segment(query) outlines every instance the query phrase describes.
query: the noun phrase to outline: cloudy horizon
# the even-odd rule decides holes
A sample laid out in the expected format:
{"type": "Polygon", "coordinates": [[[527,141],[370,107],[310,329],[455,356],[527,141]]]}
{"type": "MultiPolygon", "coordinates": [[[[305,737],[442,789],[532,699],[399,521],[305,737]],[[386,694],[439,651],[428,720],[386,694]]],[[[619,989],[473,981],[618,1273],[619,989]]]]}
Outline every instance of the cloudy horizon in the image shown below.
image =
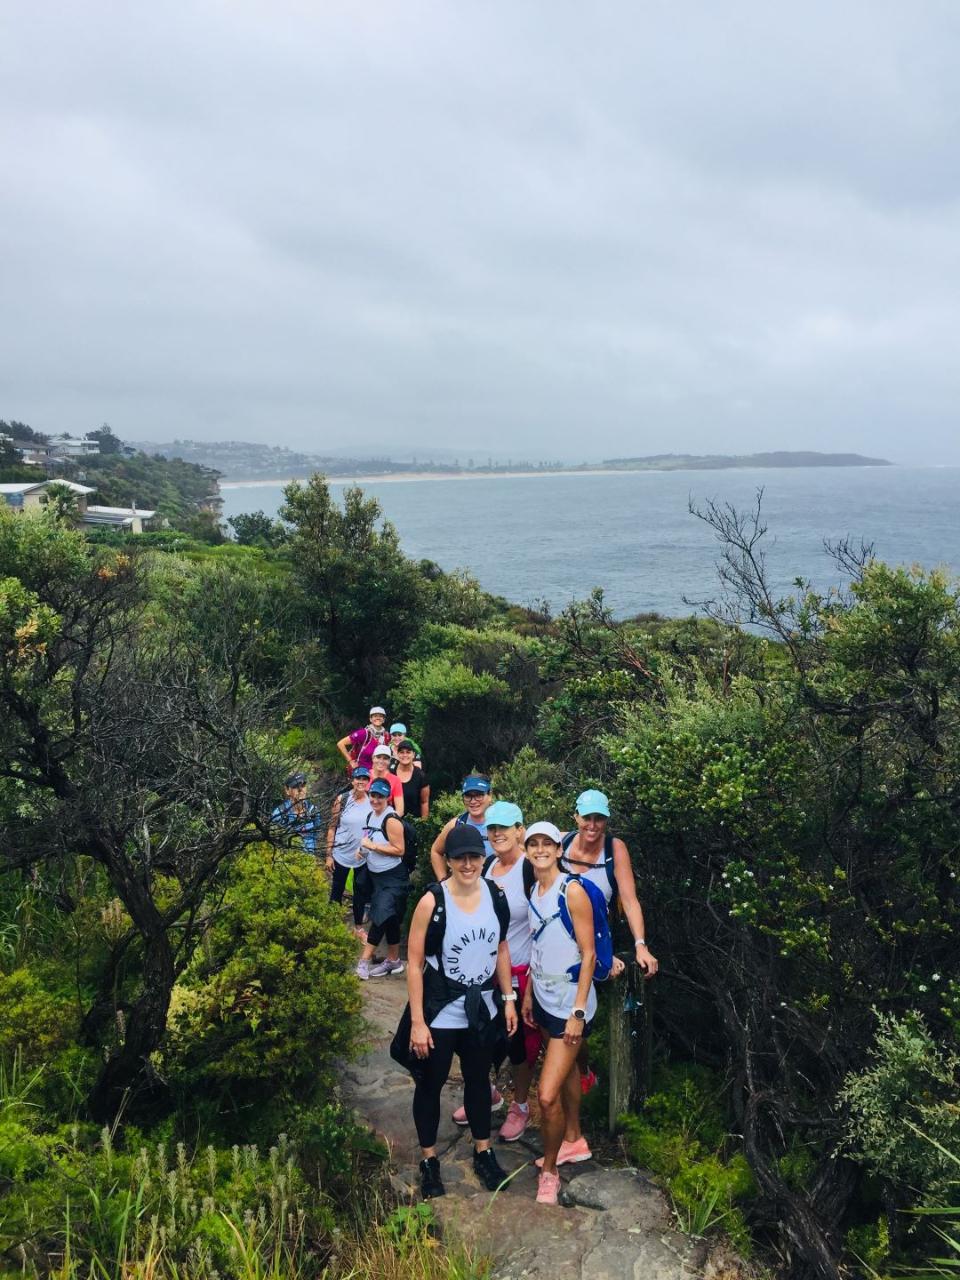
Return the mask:
{"type": "Polygon", "coordinates": [[[807,4],[801,12],[763,3],[506,4],[176,3],[156,7],[11,1],[0,12],[3,298],[0,414],[49,432],[84,432],[107,420],[123,439],[257,440],[318,453],[358,441],[514,457],[578,459],[671,452],[742,453],[771,449],[854,451],[909,462],[960,464],[960,289],[960,9],[948,2],[807,4]]]}

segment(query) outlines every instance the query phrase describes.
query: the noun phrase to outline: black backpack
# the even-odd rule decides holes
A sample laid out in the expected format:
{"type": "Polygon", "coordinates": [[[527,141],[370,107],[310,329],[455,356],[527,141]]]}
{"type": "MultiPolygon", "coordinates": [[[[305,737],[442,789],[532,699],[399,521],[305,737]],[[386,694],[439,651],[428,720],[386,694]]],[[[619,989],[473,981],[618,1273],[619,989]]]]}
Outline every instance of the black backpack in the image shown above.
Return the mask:
{"type": "Polygon", "coordinates": [[[404,831],[405,851],[401,862],[408,871],[414,871],[417,864],[419,837],[416,825],[411,818],[404,816],[400,818],[404,831]]]}
{"type": "MultiPolygon", "coordinates": [[[[427,891],[433,895],[434,901],[433,913],[427,927],[425,942],[425,955],[440,957],[446,922],[445,898],[441,884],[435,883],[429,886],[427,891]]],[[[483,882],[487,885],[492,899],[500,930],[501,941],[505,939],[510,921],[510,911],[508,902],[502,890],[491,880],[484,878],[483,882]]]]}
{"type": "Polygon", "coordinates": [[[408,872],[415,869],[417,862],[418,833],[413,821],[406,817],[402,817],[394,812],[385,814],[383,824],[379,827],[368,827],[371,835],[378,831],[389,842],[384,828],[388,818],[394,818],[400,822],[403,828],[404,836],[404,853],[399,861],[408,872]]]}
{"type": "MultiPolygon", "coordinates": [[[[529,899],[533,887],[536,882],[536,878],[532,863],[524,855],[522,859],[523,865],[522,875],[524,896],[529,899]]],[[[496,860],[496,855],[489,855],[483,863],[481,874],[486,878],[488,870],[496,860]]],[[[495,879],[491,882],[496,883],[495,879]]]]}

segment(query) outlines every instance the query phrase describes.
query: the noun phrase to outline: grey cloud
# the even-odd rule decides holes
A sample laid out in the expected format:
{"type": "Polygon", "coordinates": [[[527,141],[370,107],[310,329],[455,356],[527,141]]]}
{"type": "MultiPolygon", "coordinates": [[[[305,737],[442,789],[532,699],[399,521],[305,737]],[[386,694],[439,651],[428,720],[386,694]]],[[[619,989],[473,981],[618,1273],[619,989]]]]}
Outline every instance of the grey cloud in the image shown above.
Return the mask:
{"type": "Polygon", "coordinates": [[[843,448],[960,463],[953,415],[960,388],[958,125],[960,18],[952,3],[814,3],[792,11],[764,3],[450,5],[437,3],[125,6],[90,0],[85,6],[8,4],[0,21],[2,235],[0,412],[55,431],[111,422],[122,435],[262,438],[317,449],[359,436],[455,445],[482,434],[492,451],[581,458],[613,452],[784,447],[843,448]]]}

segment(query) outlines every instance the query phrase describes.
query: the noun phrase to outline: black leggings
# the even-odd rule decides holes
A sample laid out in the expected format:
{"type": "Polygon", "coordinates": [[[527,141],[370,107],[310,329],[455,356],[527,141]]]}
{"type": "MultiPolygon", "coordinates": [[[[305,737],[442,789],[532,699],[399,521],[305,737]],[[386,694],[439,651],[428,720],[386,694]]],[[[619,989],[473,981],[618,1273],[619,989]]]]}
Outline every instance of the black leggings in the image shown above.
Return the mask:
{"type": "Polygon", "coordinates": [[[526,1040],[522,1019],[518,1019],[517,1031],[508,1040],[504,1037],[497,1042],[496,1050],[493,1056],[492,1063],[495,1073],[499,1071],[508,1056],[512,1066],[522,1065],[526,1060],[526,1040]]]}
{"type": "Polygon", "coordinates": [[[393,915],[381,924],[371,924],[367,933],[367,942],[375,948],[385,936],[388,946],[399,945],[401,934],[401,926],[399,916],[393,915]]]}
{"type": "Polygon", "coordinates": [[[474,1140],[489,1139],[491,1123],[491,1099],[489,1075],[491,1061],[490,1050],[478,1042],[476,1037],[468,1030],[430,1028],[434,1046],[425,1060],[417,1079],[413,1102],[413,1116],[421,1148],[431,1148],[436,1141],[440,1117],[440,1094],[449,1074],[454,1053],[458,1053],[464,1082],[464,1103],[469,1124],[474,1140]]]}
{"type": "MultiPolygon", "coordinates": [[[[354,924],[358,926],[362,924],[364,913],[369,897],[366,868],[361,865],[355,868],[352,901],[352,911],[354,924]]],[[[329,893],[329,901],[338,905],[342,902],[347,879],[351,869],[335,862],[329,893]]]]}

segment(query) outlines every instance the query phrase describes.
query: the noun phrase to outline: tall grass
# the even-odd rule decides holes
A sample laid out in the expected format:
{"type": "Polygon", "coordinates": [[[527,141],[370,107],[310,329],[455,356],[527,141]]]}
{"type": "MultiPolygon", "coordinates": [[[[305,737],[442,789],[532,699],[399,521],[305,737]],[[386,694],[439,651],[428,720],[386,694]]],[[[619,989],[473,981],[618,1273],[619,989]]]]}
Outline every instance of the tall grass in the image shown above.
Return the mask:
{"type": "MultiPolygon", "coordinates": [[[[960,1206],[940,1207],[924,1207],[911,1212],[919,1215],[934,1216],[942,1221],[933,1224],[932,1229],[945,1247],[946,1253],[929,1259],[922,1266],[915,1268],[908,1267],[898,1268],[898,1274],[909,1277],[913,1280],[932,1280],[936,1277],[960,1277],[960,1206]]],[[[935,1147],[960,1171],[960,1156],[952,1151],[908,1121],[907,1126],[935,1147]]],[[[960,1187],[960,1179],[952,1185],[960,1187]]]]}

